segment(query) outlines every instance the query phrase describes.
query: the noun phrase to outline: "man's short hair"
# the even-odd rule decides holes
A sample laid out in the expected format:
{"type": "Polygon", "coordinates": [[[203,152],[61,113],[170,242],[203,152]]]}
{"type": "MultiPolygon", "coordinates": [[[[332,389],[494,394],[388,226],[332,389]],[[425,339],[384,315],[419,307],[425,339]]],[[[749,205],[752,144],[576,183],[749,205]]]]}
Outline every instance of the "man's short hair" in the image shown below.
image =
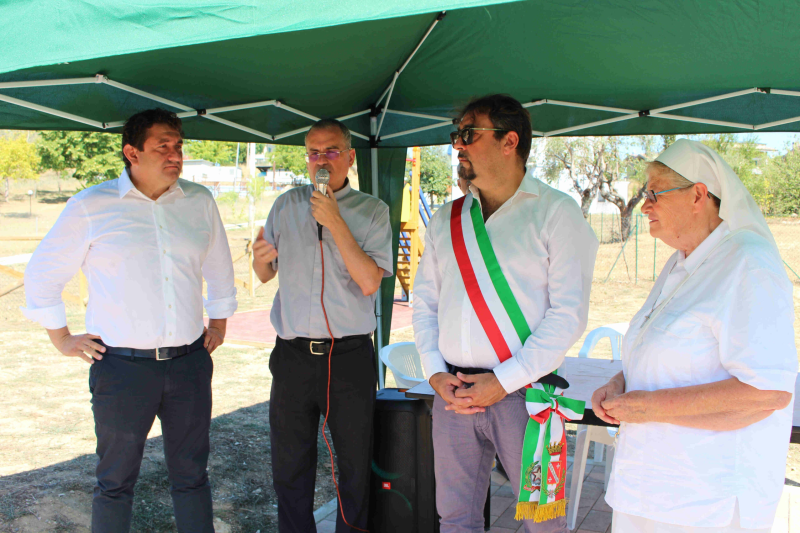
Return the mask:
{"type": "MultiPolygon", "coordinates": [[[[178,132],[183,139],[182,121],[175,113],[161,108],[156,108],[140,112],[132,116],[125,122],[122,132],[122,149],[127,145],[131,145],[139,150],[143,150],[145,141],[147,137],[147,130],[155,124],[163,124],[168,126],[178,132]]],[[[122,156],[126,169],[130,169],[131,164],[123,152],[122,156]]]]}
{"type": "Polygon", "coordinates": [[[304,141],[312,131],[323,129],[335,129],[339,130],[343,137],[345,144],[345,149],[351,149],[351,134],[349,128],[339,121],[335,119],[322,119],[313,124],[306,134],[304,141]]]}
{"type": "MultiPolygon", "coordinates": [[[[529,112],[514,98],[505,94],[492,94],[472,100],[461,112],[458,118],[459,122],[467,114],[480,114],[487,115],[495,128],[516,132],[519,137],[519,142],[516,148],[517,153],[524,167],[528,159],[532,143],[532,126],[529,112]]],[[[494,133],[495,139],[501,139],[507,132],[498,131],[494,133]]]]}

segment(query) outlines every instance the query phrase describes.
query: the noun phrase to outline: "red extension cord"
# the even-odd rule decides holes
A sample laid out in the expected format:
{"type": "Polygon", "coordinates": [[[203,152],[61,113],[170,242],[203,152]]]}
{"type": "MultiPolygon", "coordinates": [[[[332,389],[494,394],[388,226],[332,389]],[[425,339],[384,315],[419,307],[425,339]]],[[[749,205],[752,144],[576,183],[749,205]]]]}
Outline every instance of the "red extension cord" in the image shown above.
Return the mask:
{"type": "Polygon", "coordinates": [[[331,366],[332,352],[334,344],[334,337],[331,331],[323,300],[325,279],[324,255],[322,241],[320,240],[320,247],[322,270],[322,280],[320,300],[326,324],[327,329],[331,339],[331,345],[328,357],[328,376],[326,396],[326,411],[322,429],[323,438],[328,448],[330,457],[333,481],[336,489],[338,506],[342,518],[346,525],[353,529],[367,533],[368,531],[351,525],[346,519],[343,510],[342,502],[337,481],[335,476],[334,459],[331,447],[324,432],[326,427],[330,410],[330,396],[331,366]]]}

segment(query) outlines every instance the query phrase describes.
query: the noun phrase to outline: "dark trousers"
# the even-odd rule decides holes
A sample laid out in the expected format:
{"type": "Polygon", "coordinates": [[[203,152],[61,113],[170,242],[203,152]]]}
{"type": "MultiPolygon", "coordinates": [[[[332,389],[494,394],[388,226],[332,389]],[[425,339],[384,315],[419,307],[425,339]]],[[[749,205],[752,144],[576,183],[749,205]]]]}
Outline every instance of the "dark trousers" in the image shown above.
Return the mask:
{"type": "MultiPolygon", "coordinates": [[[[274,487],[278,497],[279,533],[314,533],[316,529],[313,513],[317,452],[317,439],[320,416],[325,414],[328,371],[328,355],[314,355],[297,349],[279,337],[269,360],[273,379],[270,400],[270,433],[274,487]]],[[[344,353],[334,353],[331,362],[330,410],[328,422],[337,456],[339,493],[346,519],[353,526],[366,530],[369,505],[369,485],[372,454],[372,424],[377,380],[373,345],[367,341],[357,348],[344,353]]],[[[347,526],[339,513],[336,525],[336,533],[356,531],[347,526]]]]}
{"type": "Polygon", "coordinates": [[[92,365],[89,379],[97,439],[97,479],[92,506],[92,533],[126,533],[130,529],[134,488],[139,473],[145,443],[156,416],[161,420],[165,455],[177,528],[179,532],[203,533],[213,532],[211,491],[206,470],[209,452],[209,432],[211,409],[211,385],[213,362],[208,352],[203,348],[167,362],[138,358],[120,358],[109,355],[92,365]]]}

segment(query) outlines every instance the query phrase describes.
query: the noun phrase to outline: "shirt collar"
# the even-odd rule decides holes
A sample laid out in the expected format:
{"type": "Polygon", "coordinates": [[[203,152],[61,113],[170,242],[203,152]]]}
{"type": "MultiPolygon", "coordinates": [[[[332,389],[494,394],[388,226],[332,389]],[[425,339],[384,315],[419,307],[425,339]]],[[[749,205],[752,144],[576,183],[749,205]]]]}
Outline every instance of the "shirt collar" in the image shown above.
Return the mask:
{"type": "Polygon", "coordinates": [[[351,187],[349,182],[349,178],[346,178],[344,187],[338,191],[334,192],[334,195],[337,201],[339,201],[351,191],[351,187]]]}
{"type": "MultiPolygon", "coordinates": [[[[118,180],[119,199],[120,199],[127,195],[131,190],[135,190],[139,195],[147,197],[137,189],[136,189],[130,178],[127,167],[121,174],[118,180]]],[[[180,178],[162,195],[162,197],[173,192],[177,189],[185,197],[185,192],[182,188],[180,178]]]]}
{"type": "Polygon", "coordinates": [[[723,221],[709,236],[704,239],[698,247],[687,258],[683,251],[679,251],[678,264],[684,267],[690,274],[694,272],[711,252],[730,232],[727,222],[723,221]]]}
{"type": "MultiPolygon", "coordinates": [[[[533,176],[534,172],[533,168],[526,168],[526,172],[517,190],[508,201],[513,200],[518,194],[523,193],[535,196],[539,196],[539,180],[533,176]]],[[[470,182],[468,189],[478,201],[480,205],[480,190],[470,182]]]]}

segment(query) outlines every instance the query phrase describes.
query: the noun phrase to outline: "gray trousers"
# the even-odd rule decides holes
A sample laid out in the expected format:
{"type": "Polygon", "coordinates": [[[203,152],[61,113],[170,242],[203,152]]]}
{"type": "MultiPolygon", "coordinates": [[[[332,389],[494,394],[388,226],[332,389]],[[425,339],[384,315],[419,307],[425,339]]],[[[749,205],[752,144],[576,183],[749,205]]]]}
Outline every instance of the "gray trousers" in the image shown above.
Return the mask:
{"type": "MultiPolygon", "coordinates": [[[[490,483],[492,461],[497,453],[510,479],[515,498],[518,498],[523,440],[528,417],[523,389],[508,395],[501,401],[486,408],[486,412],[469,415],[463,415],[445,410],[446,402],[437,394],[434,401],[433,414],[433,437],[435,464],[437,510],[441,518],[441,533],[484,533],[483,510],[490,483]]],[[[525,531],[529,533],[567,533],[566,517],[539,523],[529,520],[524,521],[525,531]]]]}

